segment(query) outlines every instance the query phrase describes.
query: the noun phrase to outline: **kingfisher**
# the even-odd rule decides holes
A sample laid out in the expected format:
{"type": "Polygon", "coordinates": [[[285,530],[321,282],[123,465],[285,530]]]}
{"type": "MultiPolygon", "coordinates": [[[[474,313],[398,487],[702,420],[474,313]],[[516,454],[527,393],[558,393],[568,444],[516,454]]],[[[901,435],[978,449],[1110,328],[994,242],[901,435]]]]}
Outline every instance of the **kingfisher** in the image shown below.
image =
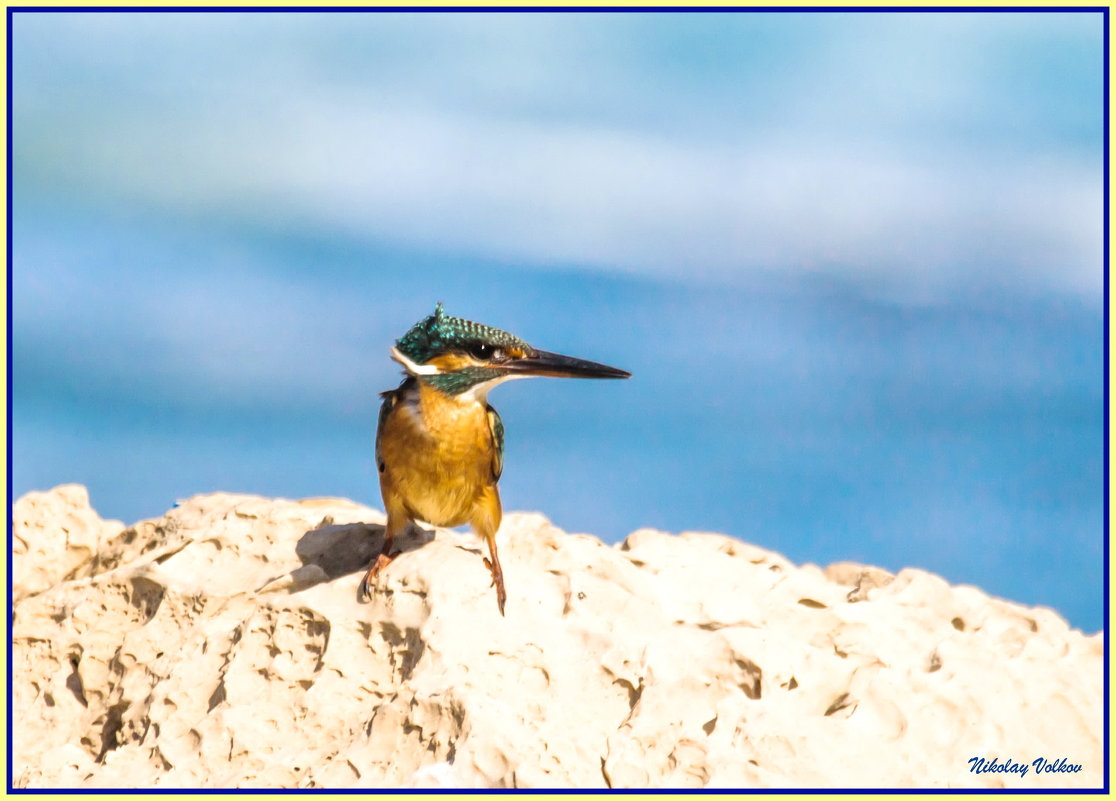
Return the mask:
{"type": "Polygon", "coordinates": [[[397,555],[393,542],[417,521],[450,528],[468,523],[486,542],[490,556],[483,561],[491,575],[500,613],[504,614],[506,594],[495,537],[503,516],[497,486],[503,470],[504,427],[499,415],[486,399],[490,389],[508,380],[537,376],[584,378],[629,378],[631,373],[607,365],[540,350],[509,332],[446,314],[440,302],[432,314],[415,324],[391,349],[391,357],[403,366],[405,377],[399,387],[382,393],[375,443],[375,458],[387,520],[382,549],[369,566],[360,586],[360,598],[370,600],[372,581],[397,555]]]}

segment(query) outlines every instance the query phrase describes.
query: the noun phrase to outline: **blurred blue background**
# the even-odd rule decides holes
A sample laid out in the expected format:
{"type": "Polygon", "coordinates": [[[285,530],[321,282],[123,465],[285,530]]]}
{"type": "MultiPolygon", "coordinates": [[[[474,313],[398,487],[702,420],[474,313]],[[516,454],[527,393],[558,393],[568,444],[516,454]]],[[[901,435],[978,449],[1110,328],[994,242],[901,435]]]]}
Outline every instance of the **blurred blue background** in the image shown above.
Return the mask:
{"type": "Polygon", "coordinates": [[[15,13],[13,32],[13,491],[83,482],[100,514],[133,523],[195,493],[223,490],[285,496],[340,495],[380,506],[371,448],[379,393],[400,380],[388,346],[440,299],[450,313],[509,329],[540,347],[621,366],[635,373],[629,382],[520,381],[491,394],[508,427],[504,508],[540,510],[562,527],[616,541],[638,526],[725,532],[804,561],[858,560],[894,569],[914,565],[1017,601],[1053,606],[1080,628],[1101,628],[1103,511],[1102,16],[1098,13],[498,13],[15,13]]]}

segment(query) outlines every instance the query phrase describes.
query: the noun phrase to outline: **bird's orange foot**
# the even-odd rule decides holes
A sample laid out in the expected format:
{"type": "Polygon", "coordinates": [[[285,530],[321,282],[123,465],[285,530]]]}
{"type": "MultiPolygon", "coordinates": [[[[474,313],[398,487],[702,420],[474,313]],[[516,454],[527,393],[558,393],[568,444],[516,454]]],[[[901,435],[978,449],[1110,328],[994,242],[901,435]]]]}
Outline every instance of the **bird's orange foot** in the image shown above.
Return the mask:
{"type": "Polygon", "coordinates": [[[398,555],[398,553],[390,555],[384,552],[380,552],[370,565],[359,586],[359,597],[363,602],[367,602],[371,600],[372,592],[372,583],[377,575],[389,565],[398,555]]]}
{"type": "Polygon", "coordinates": [[[484,563],[492,575],[492,586],[496,586],[498,604],[499,610],[502,616],[506,613],[504,611],[506,600],[506,593],[503,580],[502,570],[498,562],[494,563],[487,558],[484,558],[484,563]]]}

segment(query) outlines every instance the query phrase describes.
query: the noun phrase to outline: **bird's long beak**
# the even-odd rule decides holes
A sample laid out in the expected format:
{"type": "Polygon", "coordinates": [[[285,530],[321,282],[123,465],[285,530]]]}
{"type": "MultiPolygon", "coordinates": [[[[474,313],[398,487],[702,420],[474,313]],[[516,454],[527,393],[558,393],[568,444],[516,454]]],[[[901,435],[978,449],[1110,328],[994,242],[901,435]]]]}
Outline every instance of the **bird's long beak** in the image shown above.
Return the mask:
{"type": "Polygon", "coordinates": [[[590,361],[544,351],[534,350],[528,356],[506,362],[501,367],[524,375],[579,378],[628,378],[632,375],[627,371],[590,361]]]}

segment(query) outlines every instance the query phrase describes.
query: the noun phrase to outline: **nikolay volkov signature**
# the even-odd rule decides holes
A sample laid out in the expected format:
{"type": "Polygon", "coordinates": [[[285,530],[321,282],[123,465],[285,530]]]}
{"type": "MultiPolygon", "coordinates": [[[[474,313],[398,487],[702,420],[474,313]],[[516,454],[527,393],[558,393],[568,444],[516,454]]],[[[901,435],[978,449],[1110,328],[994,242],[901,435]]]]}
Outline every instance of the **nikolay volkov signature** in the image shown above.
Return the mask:
{"type": "Polygon", "coordinates": [[[1009,773],[1024,776],[1032,769],[1037,773],[1078,773],[1083,769],[1080,764],[1070,763],[1065,756],[1053,762],[1043,757],[1036,758],[1029,763],[1019,762],[1009,758],[1004,762],[1000,762],[997,756],[989,761],[982,757],[973,757],[968,760],[971,773],[981,774],[986,773],[1009,773]]]}

